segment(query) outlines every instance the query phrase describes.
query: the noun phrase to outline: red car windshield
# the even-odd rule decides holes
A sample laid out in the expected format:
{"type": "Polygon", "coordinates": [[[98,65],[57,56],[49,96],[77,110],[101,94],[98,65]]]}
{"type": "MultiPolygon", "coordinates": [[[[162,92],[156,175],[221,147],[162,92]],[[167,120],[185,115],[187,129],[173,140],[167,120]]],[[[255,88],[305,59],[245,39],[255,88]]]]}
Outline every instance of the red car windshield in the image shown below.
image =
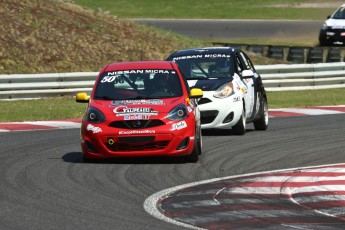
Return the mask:
{"type": "Polygon", "coordinates": [[[95,91],[94,99],[101,100],[120,100],[160,98],[168,98],[182,96],[182,89],[179,77],[175,70],[158,70],[152,69],[146,70],[127,70],[104,72],[98,81],[95,91]]]}

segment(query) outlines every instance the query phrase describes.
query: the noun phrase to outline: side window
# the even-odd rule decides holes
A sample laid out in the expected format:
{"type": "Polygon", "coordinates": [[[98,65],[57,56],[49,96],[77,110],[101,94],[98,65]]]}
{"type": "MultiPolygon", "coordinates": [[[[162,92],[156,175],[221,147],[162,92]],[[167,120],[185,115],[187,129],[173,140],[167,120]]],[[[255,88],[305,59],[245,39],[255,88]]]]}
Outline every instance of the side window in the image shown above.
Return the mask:
{"type": "Polygon", "coordinates": [[[245,70],[246,69],[254,70],[254,68],[251,62],[247,56],[242,52],[240,52],[241,57],[245,66],[245,70]]]}
{"type": "Polygon", "coordinates": [[[241,59],[238,53],[236,55],[236,65],[237,73],[241,73],[244,69],[242,64],[241,59]]]}
{"type": "Polygon", "coordinates": [[[247,60],[242,52],[240,52],[240,55],[243,62],[244,66],[246,70],[250,69],[250,66],[247,60]]]}

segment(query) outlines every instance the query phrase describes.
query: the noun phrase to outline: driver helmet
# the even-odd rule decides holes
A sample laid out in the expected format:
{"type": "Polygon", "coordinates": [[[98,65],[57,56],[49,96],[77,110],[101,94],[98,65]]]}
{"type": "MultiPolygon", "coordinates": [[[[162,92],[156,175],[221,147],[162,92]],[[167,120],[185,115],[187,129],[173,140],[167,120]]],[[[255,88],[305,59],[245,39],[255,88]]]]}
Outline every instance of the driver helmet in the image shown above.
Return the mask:
{"type": "Polygon", "coordinates": [[[163,88],[167,88],[169,84],[169,75],[165,74],[155,74],[154,79],[156,87],[160,88],[161,86],[161,90],[163,88]]]}
{"type": "Polygon", "coordinates": [[[230,67],[229,62],[227,59],[222,58],[222,59],[217,60],[216,65],[218,72],[224,74],[228,74],[229,72],[230,67]]]}

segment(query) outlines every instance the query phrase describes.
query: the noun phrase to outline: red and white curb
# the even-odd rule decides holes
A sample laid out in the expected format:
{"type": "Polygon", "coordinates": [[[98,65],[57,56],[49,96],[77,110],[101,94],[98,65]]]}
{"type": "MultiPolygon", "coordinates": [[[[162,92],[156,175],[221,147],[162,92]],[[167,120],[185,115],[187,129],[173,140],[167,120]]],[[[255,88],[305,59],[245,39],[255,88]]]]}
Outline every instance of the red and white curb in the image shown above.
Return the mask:
{"type": "Polygon", "coordinates": [[[340,114],[345,113],[345,105],[340,105],[336,106],[318,106],[299,108],[287,108],[273,109],[269,109],[269,116],[272,117],[287,117],[306,116],[323,115],[340,114]]]}
{"type": "Polygon", "coordinates": [[[81,120],[79,119],[72,119],[74,120],[53,121],[40,121],[16,122],[0,123],[0,132],[21,131],[45,130],[60,129],[69,129],[80,128],[81,124],[81,120]]]}
{"type": "MultiPolygon", "coordinates": [[[[54,121],[39,121],[17,122],[10,122],[0,123],[0,132],[21,131],[39,130],[62,129],[67,129],[80,128],[81,119],[72,119],[74,120],[54,121]]],[[[294,108],[269,109],[269,117],[273,118],[276,117],[287,117],[306,116],[321,115],[340,114],[345,113],[345,105],[338,106],[320,106],[316,107],[294,108]]]]}
{"type": "Polygon", "coordinates": [[[298,229],[343,229],[345,225],[345,164],[339,164],[279,170],[221,178],[187,184],[164,190],[154,194],[145,200],[144,205],[145,210],[153,216],[167,222],[194,229],[275,229],[279,228],[298,229]]]}

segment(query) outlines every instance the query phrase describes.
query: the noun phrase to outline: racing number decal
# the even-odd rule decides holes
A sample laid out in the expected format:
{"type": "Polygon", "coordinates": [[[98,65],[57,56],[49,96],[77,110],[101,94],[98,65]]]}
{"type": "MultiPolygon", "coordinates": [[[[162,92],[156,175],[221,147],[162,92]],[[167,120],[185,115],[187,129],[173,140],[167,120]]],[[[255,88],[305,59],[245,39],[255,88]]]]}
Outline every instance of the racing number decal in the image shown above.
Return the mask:
{"type": "Polygon", "coordinates": [[[117,83],[123,84],[124,82],[124,78],[121,76],[105,76],[101,81],[101,83],[107,83],[107,82],[109,83],[114,82],[114,84],[119,84],[117,83]]]}

